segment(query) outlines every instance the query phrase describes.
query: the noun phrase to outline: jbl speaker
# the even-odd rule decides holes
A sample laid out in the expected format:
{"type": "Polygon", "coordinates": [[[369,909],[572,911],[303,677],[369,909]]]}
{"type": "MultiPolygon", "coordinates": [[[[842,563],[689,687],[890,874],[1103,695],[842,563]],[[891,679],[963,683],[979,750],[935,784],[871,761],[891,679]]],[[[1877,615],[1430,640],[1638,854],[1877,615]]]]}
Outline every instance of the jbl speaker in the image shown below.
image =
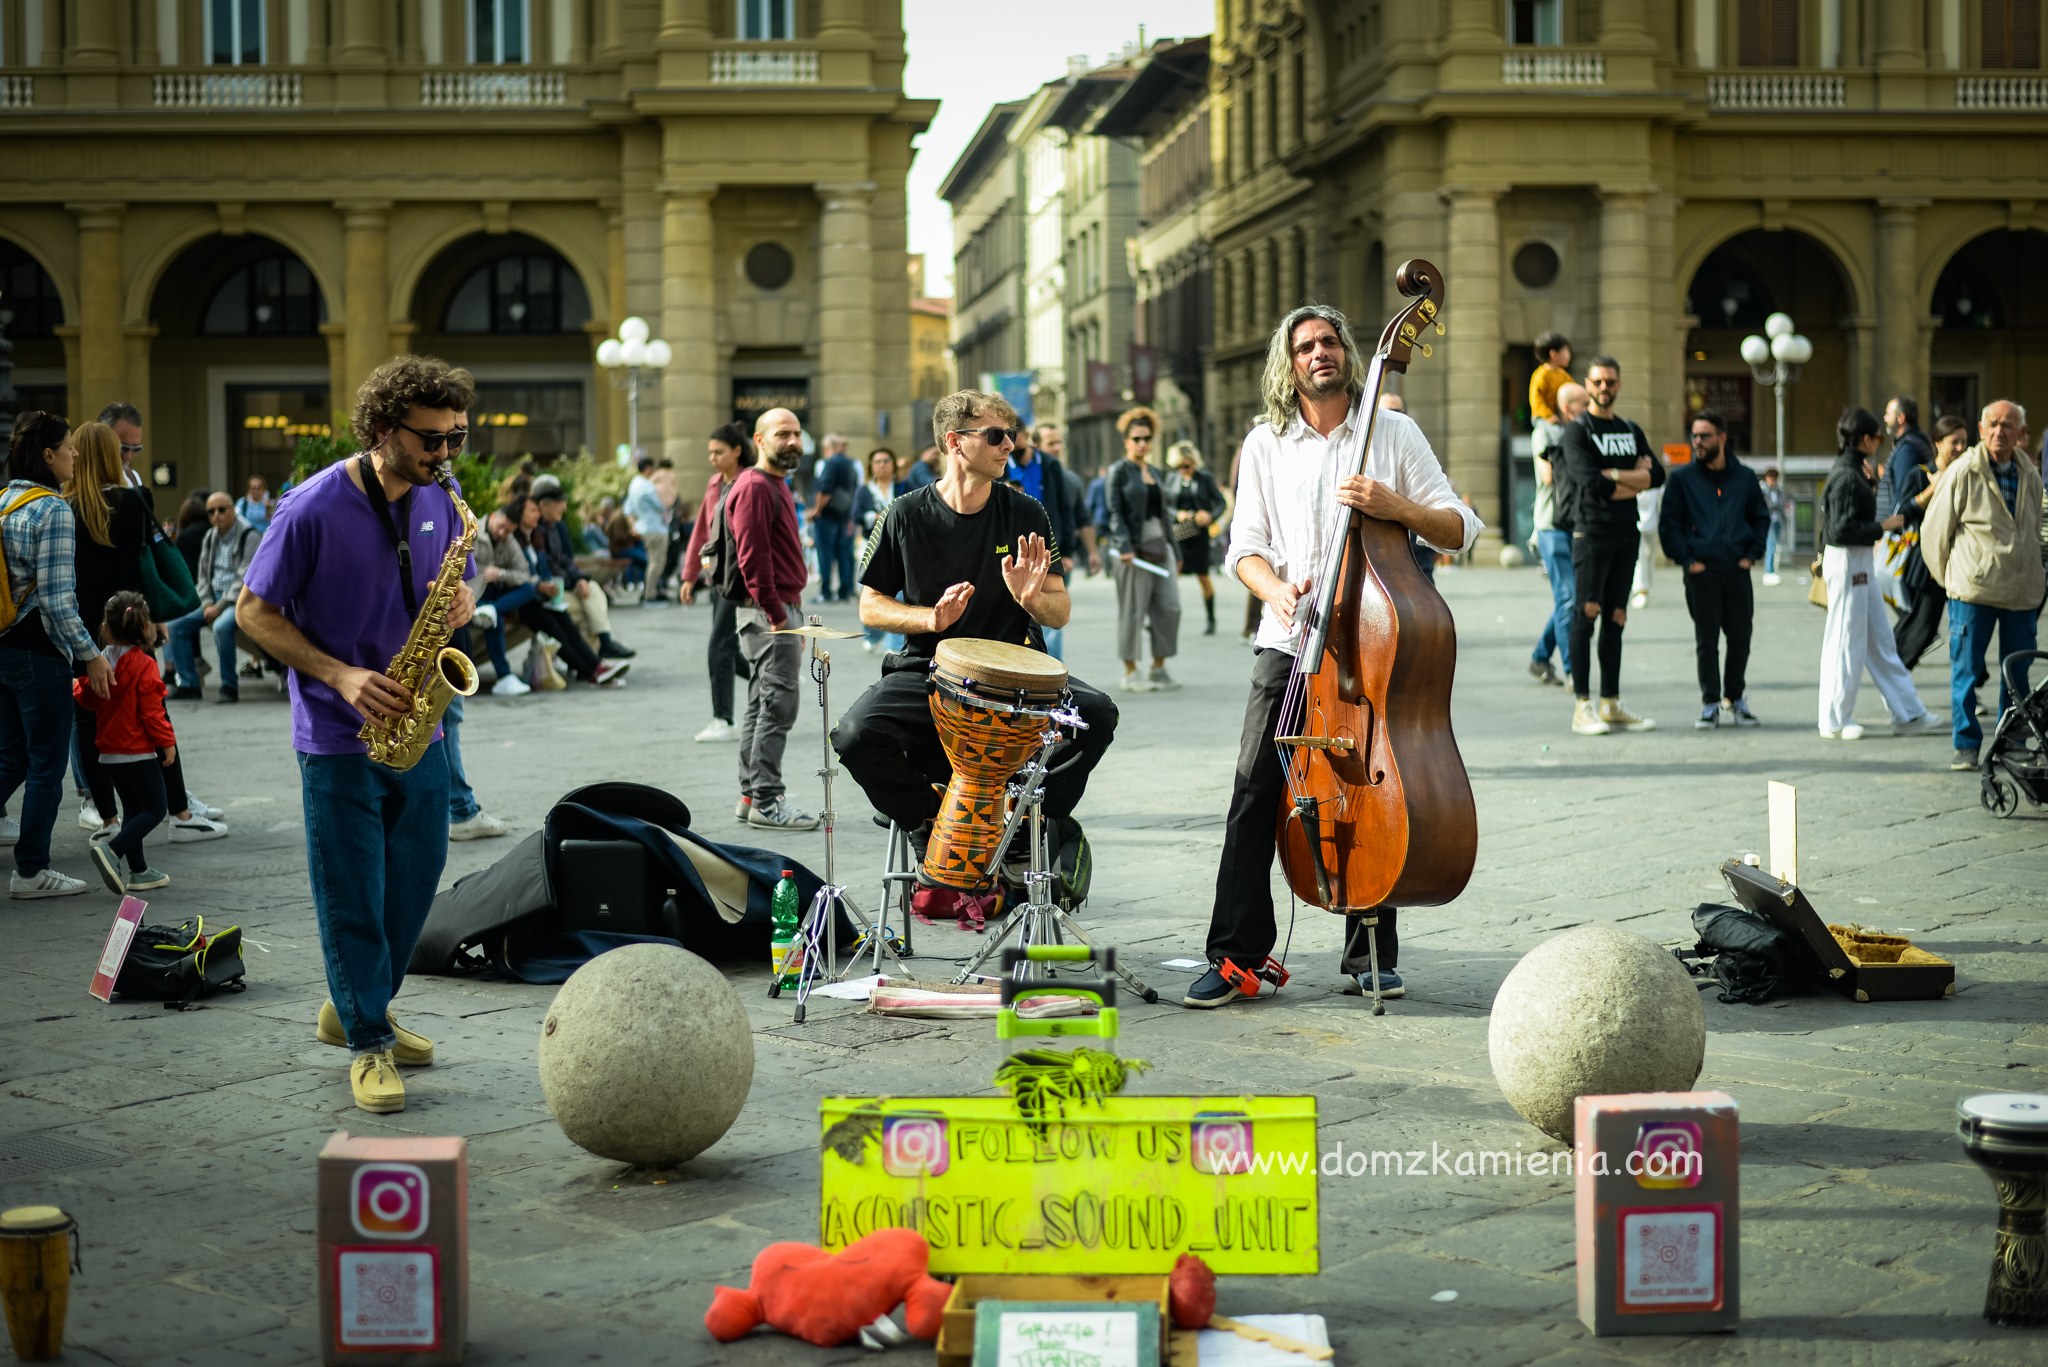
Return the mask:
{"type": "Polygon", "coordinates": [[[564,839],[557,848],[555,895],[565,931],[597,931],[682,939],[676,887],[667,886],[669,876],[637,841],[564,839]]]}

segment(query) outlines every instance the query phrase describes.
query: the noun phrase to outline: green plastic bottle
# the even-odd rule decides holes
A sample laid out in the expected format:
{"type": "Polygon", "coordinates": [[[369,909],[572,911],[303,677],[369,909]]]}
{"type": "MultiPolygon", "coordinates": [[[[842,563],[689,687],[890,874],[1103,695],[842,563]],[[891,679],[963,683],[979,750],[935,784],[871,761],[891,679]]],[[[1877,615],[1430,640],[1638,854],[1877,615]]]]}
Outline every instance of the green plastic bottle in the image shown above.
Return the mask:
{"type": "Polygon", "coordinates": [[[771,971],[777,986],[796,986],[802,970],[802,946],[799,936],[801,916],[798,890],[793,878],[793,870],[784,869],[774,891],[771,904],[772,928],[771,943],[771,971]]]}

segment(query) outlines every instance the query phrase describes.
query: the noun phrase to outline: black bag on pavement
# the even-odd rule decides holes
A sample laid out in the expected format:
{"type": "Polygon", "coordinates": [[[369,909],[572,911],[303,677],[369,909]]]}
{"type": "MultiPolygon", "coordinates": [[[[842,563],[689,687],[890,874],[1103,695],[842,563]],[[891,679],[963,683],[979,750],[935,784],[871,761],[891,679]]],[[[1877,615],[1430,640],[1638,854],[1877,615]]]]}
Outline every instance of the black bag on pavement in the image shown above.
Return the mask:
{"type": "Polygon", "coordinates": [[[1690,974],[1709,978],[1720,985],[1719,1001],[1726,1003],[1764,1004],[1777,996],[1805,991],[1808,985],[1808,971],[1799,945],[1787,933],[1743,907],[1709,903],[1697,904],[1691,919],[1699,939],[1694,950],[1675,953],[1690,974]]]}
{"type": "Polygon", "coordinates": [[[127,998],[163,1001],[167,1009],[182,1009],[194,1001],[215,992],[245,990],[245,966],[240,954],[242,932],[239,926],[208,936],[201,917],[172,926],[139,926],[113,988],[116,993],[127,998]]]}

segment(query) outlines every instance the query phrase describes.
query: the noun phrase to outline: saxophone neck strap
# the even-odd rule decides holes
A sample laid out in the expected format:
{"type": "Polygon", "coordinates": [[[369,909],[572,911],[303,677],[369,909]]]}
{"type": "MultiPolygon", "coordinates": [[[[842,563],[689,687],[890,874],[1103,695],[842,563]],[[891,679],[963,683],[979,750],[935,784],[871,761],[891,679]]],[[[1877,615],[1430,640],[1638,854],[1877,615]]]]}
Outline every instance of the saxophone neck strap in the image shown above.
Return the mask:
{"type": "Polygon", "coordinates": [[[409,489],[397,502],[398,520],[395,525],[390,513],[390,502],[382,486],[380,476],[370,455],[366,453],[358,458],[362,484],[377,521],[392,544],[397,558],[402,591],[408,617],[416,617],[419,611],[419,601],[413,573],[409,539],[398,528],[410,525],[410,506],[414,491],[409,489]]]}

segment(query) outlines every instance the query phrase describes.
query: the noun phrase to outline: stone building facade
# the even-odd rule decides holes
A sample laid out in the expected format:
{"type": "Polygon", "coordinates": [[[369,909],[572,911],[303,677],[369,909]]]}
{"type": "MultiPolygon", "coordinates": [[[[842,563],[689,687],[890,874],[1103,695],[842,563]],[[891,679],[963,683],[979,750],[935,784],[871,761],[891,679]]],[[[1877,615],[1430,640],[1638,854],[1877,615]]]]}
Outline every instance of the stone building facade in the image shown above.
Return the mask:
{"type": "Polygon", "coordinates": [[[224,7],[197,0],[38,0],[0,6],[0,131],[12,175],[0,216],[0,273],[24,400],[81,418],[120,398],[145,409],[151,462],[170,464],[169,488],[238,486],[249,473],[279,474],[298,430],[324,424],[372,367],[399,349],[429,350],[471,367],[481,380],[478,444],[502,452],[604,450],[626,437],[624,400],[593,362],[594,343],[636,313],[673,346],[674,362],[640,403],[642,446],[669,454],[699,488],[709,428],[775,398],[798,403],[811,430],[900,439],[912,416],[904,175],[935,105],[904,97],[901,0],[278,0],[224,7]]]}
{"type": "Polygon", "coordinates": [[[1217,304],[1207,392],[1211,420],[1233,445],[1255,416],[1266,336],[1284,309],[1306,298],[1334,301],[1356,320],[1365,347],[1398,303],[1390,279],[1404,258],[1424,256],[1445,272],[1448,334],[1398,382],[1458,488],[1475,502],[1495,544],[1527,527],[1526,386],[1533,336],[1555,327],[1573,340],[1577,371],[1598,352],[1623,362],[1622,408],[1660,442],[1681,441],[1686,412],[1708,402],[1730,415],[1743,452],[1773,451],[1772,392],[1753,381],[1737,347],[1774,310],[1790,312],[1816,356],[1788,395],[1787,451],[1819,461],[1833,452],[1833,422],[1846,403],[1877,409],[1895,392],[1917,396],[1925,420],[2048,387],[2048,299],[2040,265],[2048,227],[2048,90],[2038,4],[1933,0],[1786,0],[1765,5],[1723,0],[1449,0],[1438,6],[1366,0],[1219,0],[1210,56],[1216,187],[1209,206],[1217,304]]]}

